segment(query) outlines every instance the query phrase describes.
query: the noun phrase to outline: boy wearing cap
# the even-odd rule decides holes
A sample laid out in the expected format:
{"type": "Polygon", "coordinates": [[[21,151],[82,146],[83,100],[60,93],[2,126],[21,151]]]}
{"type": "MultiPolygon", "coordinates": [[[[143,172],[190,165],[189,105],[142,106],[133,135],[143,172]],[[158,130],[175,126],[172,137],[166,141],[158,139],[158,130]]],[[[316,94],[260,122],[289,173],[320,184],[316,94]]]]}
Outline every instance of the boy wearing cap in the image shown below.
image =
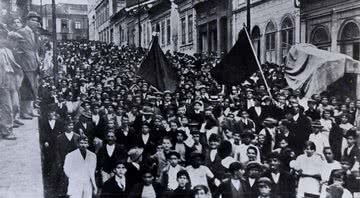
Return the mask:
{"type": "Polygon", "coordinates": [[[259,198],[278,198],[278,196],[274,195],[272,189],[272,184],[273,184],[269,178],[265,177],[262,177],[258,179],[257,184],[257,195],[254,197],[259,198]]]}

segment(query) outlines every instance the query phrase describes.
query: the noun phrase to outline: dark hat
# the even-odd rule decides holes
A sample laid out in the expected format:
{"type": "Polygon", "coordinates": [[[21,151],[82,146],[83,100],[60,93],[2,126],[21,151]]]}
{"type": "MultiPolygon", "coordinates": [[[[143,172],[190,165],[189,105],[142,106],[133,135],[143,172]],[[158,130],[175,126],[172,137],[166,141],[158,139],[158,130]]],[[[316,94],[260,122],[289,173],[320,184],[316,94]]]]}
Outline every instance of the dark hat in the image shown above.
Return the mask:
{"type": "Polygon", "coordinates": [[[356,129],[349,129],[346,134],[345,136],[346,138],[351,137],[357,138],[358,135],[357,134],[356,129]]]}
{"type": "Polygon", "coordinates": [[[246,167],[246,170],[255,169],[261,169],[262,168],[261,164],[255,161],[252,161],[248,163],[246,167]]]}
{"type": "Polygon", "coordinates": [[[168,152],[165,157],[167,158],[165,159],[170,159],[171,156],[175,156],[179,159],[180,159],[180,155],[177,151],[173,150],[171,150],[170,152],[169,150],[169,154],[168,152]]]}
{"type": "Polygon", "coordinates": [[[252,139],[256,138],[254,137],[256,136],[252,133],[247,131],[242,133],[241,134],[242,139],[243,138],[247,138],[248,137],[252,139]]]}
{"type": "Polygon", "coordinates": [[[30,11],[26,17],[26,19],[35,18],[39,19],[40,21],[41,19],[40,15],[36,12],[32,11],[30,11]]]}
{"type": "Polygon", "coordinates": [[[193,159],[199,157],[200,157],[203,161],[205,156],[203,155],[204,154],[198,151],[195,151],[190,154],[190,158],[193,159]]]}
{"type": "Polygon", "coordinates": [[[212,142],[219,142],[220,140],[219,136],[216,134],[214,133],[209,136],[209,140],[207,141],[212,142]]]}
{"type": "Polygon", "coordinates": [[[231,163],[229,167],[229,172],[233,172],[235,171],[242,170],[244,169],[244,165],[242,163],[236,161],[232,163],[231,163]]]}
{"type": "Polygon", "coordinates": [[[260,177],[257,181],[257,185],[266,185],[270,187],[271,187],[272,183],[273,184],[271,180],[269,178],[265,177],[260,177]]]}

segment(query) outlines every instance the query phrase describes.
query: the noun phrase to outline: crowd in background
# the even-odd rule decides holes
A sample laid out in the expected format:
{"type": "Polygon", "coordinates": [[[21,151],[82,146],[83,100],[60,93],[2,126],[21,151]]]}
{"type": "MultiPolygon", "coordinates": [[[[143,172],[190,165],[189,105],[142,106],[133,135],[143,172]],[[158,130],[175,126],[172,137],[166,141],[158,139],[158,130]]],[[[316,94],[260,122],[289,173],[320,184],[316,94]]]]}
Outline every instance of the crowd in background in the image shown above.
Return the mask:
{"type": "MultiPolygon", "coordinates": [[[[358,130],[360,119],[360,102],[344,95],[335,95],[330,92],[316,94],[306,101],[300,99],[302,92],[288,88],[284,75],[286,67],[268,63],[261,65],[270,88],[269,92],[258,72],[238,86],[227,87],[218,84],[211,78],[210,71],[220,60],[213,54],[208,55],[200,54],[190,55],[166,52],[167,58],[177,70],[179,81],[177,90],[173,93],[169,91],[161,92],[136,75],[139,65],[146,54],[146,50],[128,46],[120,46],[91,41],[63,41],[57,47],[59,52],[55,78],[54,67],[49,60],[50,52],[45,52],[43,65],[36,71],[40,73],[38,93],[40,112],[40,138],[43,155],[44,176],[49,183],[46,189],[51,197],[113,197],[150,198],[168,197],[225,198],[280,198],[303,197],[329,197],[338,198],[359,197],[360,187],[360,142],[358,130]]],[[[52,49],[49,43],[46,48],[52,49]]]]}

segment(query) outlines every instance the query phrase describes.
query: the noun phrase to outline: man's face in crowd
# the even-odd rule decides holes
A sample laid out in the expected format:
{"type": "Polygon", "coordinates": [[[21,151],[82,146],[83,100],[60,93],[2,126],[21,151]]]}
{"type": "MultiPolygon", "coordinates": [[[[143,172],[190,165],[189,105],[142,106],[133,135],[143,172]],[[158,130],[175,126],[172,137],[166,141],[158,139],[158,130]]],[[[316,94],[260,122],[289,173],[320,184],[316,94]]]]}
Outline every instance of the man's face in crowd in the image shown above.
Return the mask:
{"type": "Polygon", "coordinates": [[[324,153],[325,158],[327,162],[333,162],[334,158],[333,153],[331,149],[325,149],[323,153],[324,153]]]}
{"type": "Polygon", "coordinates": [[[356,139],[352,136],[348,136],[346,139],[349,146],[351,145],[351,146],[355,144],[356,143],[356,139]]]}
{"type": "Polygon", "coordinates": [[[162,144],[163,148],[165,151],[169,151],[171,149],[172,145],[171,141],[168,139],[163,139],[163,143],[162,144]]]}
{"type": "Polygon", "coordinates": [[[247,151],[247,155],[250,161],[251,160],[256,160],[257,154],[256,150],[254,149],[248,149],[247,151]]]}
{"type": "Polygon", "coordinates": [[[299,105],[296,103],[294,104],[293,105],[293,111],[295,114],[295,115],[299,113],[300,111],[299,105]]]}
{"type": "Polygon", "coordinates": [[[253,93],[250,91],[248,91],[247,94],[247,99],[252,99],[253,97],[253,93]]]}
{"type": "Polygon", "coordinates": [[[272,171],[276,171],[280,170],[280,160],[277,158],[274,158],[270,159],[269,166],[270,164],[270,170],[272,171]]]}
{"type": "Polygon", "coordinates": [[[152,174],[150,173],[146,173],[143,175],[143,179],[145,186],[148,186],[152,184],[154,178],[152,174]]]}
{"type": "Polygon", "coordinates": [[[280,95],[279,97],[278,95],[278,102],[283,105],[285,105],[286,102],[285,97],[280,95]]]}
{"type": "Polygon", "coordinates": [[[201,105],[199,103],[195,103],[194,106],[195,111],[196,110],[200,110],[201,109],[201,105]]]}
{"type": "Polygon", "coordinates": [[[127,171],[127,169],[125,165],[123,164],[118,164],[115,169],[114,171],[116,176],[117,175],[119,177],[124,177],[127,171]]]}
{"type": "Polygon", "coordinates": [[[188,178],[184,175],[181,175],[181,176],[177,178],[178,183],[180,187],[184,188],[189,182],[188,178]]]}
{"type": "Polygon", "coordinates": [[[169,157],[169,162],[172,167],[176,167],[178,164],[179,160],[177,156],[173,155],[169,157]]]}
{"type": "Polygon", "coordinates": [[[13,24],[13,28],[16,30],[20,29],[20,27],[21,29],[23,25],[20,19],[14,19],[13,24]]]}
{"type": "Polygon", "coordinates": [[[69,132],[69,133],[73,131],[74,126],[72,122],[70,122],[65,126],[66,128],[65,132],[69,132]]]}
{"type": "Polygon", "coordinates": [[[49,115],[49,120],[55,120],[56,118],[56,112],[50,112],[49,115]]]}
{"type": "Polygon", "coordinates": [[[264,197],[265,197],[269,196],[271,192],[271,188],[266,184],[261,184],[258,186],[259,192],[259,194],[264,197]]]}
{"type": "Polygon", "coordinates": [[[321,100],[321,104],[325,105],[324,106],[328,105],[328,98],[327,97],[323,97],[321,100]]]}
{"type": "Polygon", "coordinates": [[[198,134],[193,134],[192,136],[195,143],[199,143],[200,141],[200,135],[198,134]]]}
{"type": "Polygon", "coordinates": [[[113,145],[115,142],[116,138],[114,133],[112,132],[108,132],[108,134],[106,136],[107,143],[110,145],[113,145]]]}
{"type": "Polygon", "coordinates": [[[209,143],[210,149],[217,149],[219,145],[219,142],[217,141],[212,141],[210,142],[209,143]]]}
{"type": "Polygon", "coordinates": [[[248,170],[248,176],[251,178],[258,178],[260,175],[260,170],[257,168],[250,168],[252,169],[248,170]]]}
{"type": "Polygon", "coordinates": [[[79,149],[83,151],[84,151],[88,148],[89,144],[88,146],[88,140],[86,139],[82,139],[81,141],[80,139],[79,145],[79,149]]]}
{"type": "Polygon", "coordinates": [[[197,190],[195,193],[195,196],[193,197],[198,198],[207,198],[207,195],[203,189],[199,189],[201,190],[197,190]]]}
{"type": "Polygon", "coordinates": [[[176,123],[174,122],[170,122],[170,129],[173,131],[177,130],[178,127],[176,123]]]}
{"type": "Polygon", "coordinates": [[[148,126],[147,125],[143,125],[142,128],[142,133],[144,134],[148,134],[150,130],[148,126]]]}

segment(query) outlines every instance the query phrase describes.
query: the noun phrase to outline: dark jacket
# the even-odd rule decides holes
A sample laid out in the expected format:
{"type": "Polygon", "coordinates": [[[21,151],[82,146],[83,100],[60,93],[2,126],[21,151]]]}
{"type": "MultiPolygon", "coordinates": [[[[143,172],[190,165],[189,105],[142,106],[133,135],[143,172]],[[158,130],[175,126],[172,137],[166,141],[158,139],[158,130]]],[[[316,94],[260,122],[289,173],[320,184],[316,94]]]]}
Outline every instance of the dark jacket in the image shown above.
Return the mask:
{"type": "Polygon", "coordinates": [[[232,184],[231,179],[229,179],[220,184],[220,185],[217,192],[215,193],[214,198],[217,198],[221,196],[223,198],[247,198],[252,196],[251,190],[250,190],[248,185],[244,179],[240,179],[241,189],[240,187],[241,191],[240,193],[244,196],[240,197],[235,197],[232,192],[232,184]]]}
{"type": "Polygon", "coordinates": [[[115,144],[115,148],[113,152],[112,156],[109,156],[106,149],[106,144],[103,144],[103,145],[100,149],[97,154],[97,169],[99,170],[103,170],[104,172],[111,173],[115,165],[118,160],[126,160],[127,156],[127,154],[123,146],[118,144],[115,144]]]}
{"type": "MultiPolygon", "coordinates": [[[[137,184],[132,188],[131,192],[130,192],[128,197],[131,198],[140,198],[142,197],[142,193],[144,186],[144,184],[140,183],[138,184],[137,184]]],[[[161,185],[157,183],[153,183],[152,185],[154,189],[156,196],[156,198],[161,198],[163,191],[161,185]]]]}
{"type": "Polygon", "coordinates": [[[281,198],[295,198],[296,196],[295,190],[296,188],[296,181],[294,177],[290,174],[289,173],[284,171],[280,171],[280,175],[279,178],[278,183],[275,183],[272,177],[271,172],[272,171],[268,171],[264,173],[263,176],[268,178],[272,180],[273,184],[272,188],[272,192],[273,194],[278,196],[281,198]]]}
{"type": "Polygon", "coordinates": [[[125,189],[121,189],[117,183],[115,179],[115,175],[114,177],[112,177],[104,183],[101,194],[100,198],[127,198],[133,186],[132,185],[126,177],[125,180],[125,189]]]}

